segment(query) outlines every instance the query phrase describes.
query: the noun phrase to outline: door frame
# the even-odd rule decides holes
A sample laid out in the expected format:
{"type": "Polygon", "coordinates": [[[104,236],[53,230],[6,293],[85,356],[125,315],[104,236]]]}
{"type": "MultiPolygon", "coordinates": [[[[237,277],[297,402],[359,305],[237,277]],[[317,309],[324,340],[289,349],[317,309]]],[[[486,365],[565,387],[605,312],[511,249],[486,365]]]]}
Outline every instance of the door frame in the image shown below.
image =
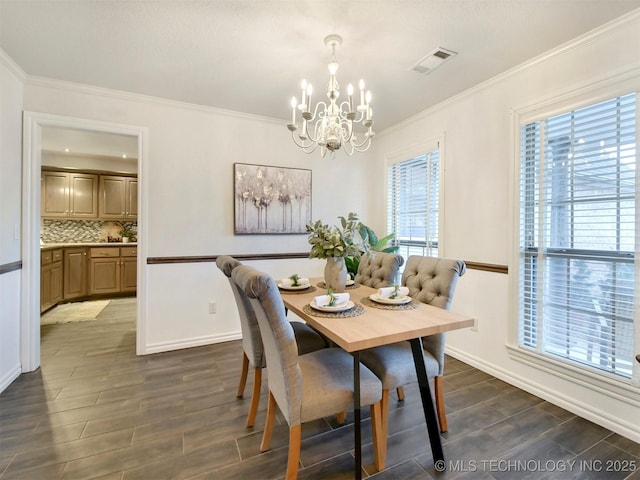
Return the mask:
{"type": "Polygon", "coordinates": [[[147,220],[146,183],[148,163],[148,129],[144,127],[98,121],[60,115],[25,111],[23,117],[22,208],[22,257],[20,345],[21,372],[35,371],[40,365],[40,219],[42,144],[42,127],[65,128],[135,136],[138,142],[138,221],[139,231],[137,247],[138,253],[137,266],[136,351],[138,355],[145,354],[147,323],[147,280],[146,276],[147,238],[147,220]]]}

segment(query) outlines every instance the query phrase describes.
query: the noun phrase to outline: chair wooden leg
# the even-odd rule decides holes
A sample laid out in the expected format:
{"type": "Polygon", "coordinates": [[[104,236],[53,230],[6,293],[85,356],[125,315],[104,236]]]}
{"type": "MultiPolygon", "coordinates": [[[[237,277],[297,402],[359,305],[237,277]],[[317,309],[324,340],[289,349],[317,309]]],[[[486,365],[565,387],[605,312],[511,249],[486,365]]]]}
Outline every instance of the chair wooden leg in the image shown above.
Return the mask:
{"type": "Polygon", "coordinates": [[[373,439],[374,457],[374,461],[377,471],[382,471],[385,467],[387,448],[387,437],[383,434],[382,417],[382,411],[381,402],[379,402],[370,406],[373,439]]]}
{"type": "Polygon", "coordinates": [[[270,391],[268,396],[267,415],[263,435],[260,447],[260,452],[264,452],[270,449],[270,443],[272,435],[276,417],[277,409],[277,404],[271,392],[270,391]]]}
{"type": "Polygon", "coordinates": [[[252,395],[251,402],[247,419],[246,426],[248,428],[254,426],[256,416],[259,404],[261,386],[262,368],[258,367],[254,369],[254,379],[252,395]]]}
{"type": "Polygon", "coordinates": [[[398,386],[396,390],[397,392],[398,400],[400,401],[404,401],[405,399],[405,394],[404,389],[401,385],[399,388],[398,386]]]}
{"type": "Polygon", "coordinates": [[[381,418],[382,430],[383,438],[385,438],[385,443],[388,436],[388,422],[389,400],[389,389],[382,389],[382,397],[380,402],[381,406],[381,418]]]}
{"type": "Polygon", "coordinates": [[[285,480],[296,480],[299,466],[301,443],[301,426],[299,423],[298,425],[290,427],[289,434],[289,446],[287,468],[285,480]]]}
{"type": "Polygon", "coordinates": [[[242,366],[242,370],[237,392],[237,398],[242,398],[243,396],[244,390],[246,383],[248,372],[249,364],[249,360],[245,352],[243,352],[242,366]]]}
{"type": "Polygon", "coordinates": [[[337,423],[342,424],[344,424],[346,420],[347,412],[341,412],[336,415],[336,417],[337,423]]]}
{"type": "Polygon", "coordinates": [[[436,376],[434,379],[434,386],[436,401],[436,406],[437,414],[440,426],[440,429],[443,433],[448,431],[448,426],[446,417],[446,413],[444,401],[444,395],[443,376],[436,376]]]}

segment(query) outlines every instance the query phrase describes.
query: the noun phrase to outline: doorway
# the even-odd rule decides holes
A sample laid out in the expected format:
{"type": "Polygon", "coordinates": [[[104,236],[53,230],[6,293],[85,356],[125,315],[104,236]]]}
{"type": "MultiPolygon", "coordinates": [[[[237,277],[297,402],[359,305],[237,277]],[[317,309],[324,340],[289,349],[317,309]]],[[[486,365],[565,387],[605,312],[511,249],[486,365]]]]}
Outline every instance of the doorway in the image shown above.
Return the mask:
{"type": "Polygon", "coordinates": [[[40,364],[40,278],[41,176],[44,129],[59,129],[85,133],[89,135],[98,134],[128,136],[135,139],[137,148],[138,201],[138,253],[136,267],[137,274],[136,331],[136,354],[145,354],[146,332],[146,241],[146,177],[147,128],[56,115],[25,112],[23,126],[23,217],[22,242],[23,256],[21,338],[21,360],[23,372],[36,370],[40,364]]]}

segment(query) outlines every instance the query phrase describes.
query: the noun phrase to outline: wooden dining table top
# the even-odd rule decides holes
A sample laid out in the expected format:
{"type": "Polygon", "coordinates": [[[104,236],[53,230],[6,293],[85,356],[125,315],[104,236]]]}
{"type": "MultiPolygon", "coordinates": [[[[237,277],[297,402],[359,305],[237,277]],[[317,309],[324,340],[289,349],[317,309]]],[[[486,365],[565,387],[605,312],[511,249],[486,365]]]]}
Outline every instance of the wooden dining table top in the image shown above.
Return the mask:
{"type": "MultiPolygon", "coordinates": [[[[468,315],[454,312],[414,301],[416,308],[412,309],[395,308],[387,309],[364,305],[364,312],[358,316],[346,317],[327,317],[318,315],[313,309],[305,309],[315,297],[326,294],[326,289],[317,286],[324,280],[321,278],[311,278],[310,283],[317,288],[308,292],[280,290],[285,306],[347,352],[354,352],[378,346],[473,326],[474,318],[468,315]]],[[[349,288],[345,291],[350,294],[350,300],[362,306],[362,299],[378,292],[378,290],[364,285],[360,285],[355,288],[349,288]]]]}

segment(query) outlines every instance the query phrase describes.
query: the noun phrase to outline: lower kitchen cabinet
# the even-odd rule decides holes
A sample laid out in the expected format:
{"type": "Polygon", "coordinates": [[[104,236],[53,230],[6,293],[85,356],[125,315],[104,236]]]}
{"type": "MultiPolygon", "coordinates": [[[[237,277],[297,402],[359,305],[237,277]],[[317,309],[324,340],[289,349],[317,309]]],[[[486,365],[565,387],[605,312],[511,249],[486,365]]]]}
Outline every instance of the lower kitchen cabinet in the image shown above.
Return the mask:
{"type": "Polygon", "coordinates": [[[137,247],[125,247],[120,249],[121,253],[121,292],[136,292],[137,288],[137,247]]]}
{"type": "Polygon", "coordinates": [[[89,294],[96,294],[115,293],[120,292],[120,255],[119,248],[104,248],[91,248],[91,257],[89,261],[89,294]]]}
{"type": "Polygon", "coordinates": [[[85,296],[87,295],[87,247],[64,248],[64,257],[63,274],[64,282],[63,299],[67,300],[85,296]]]}
{"type": "Polygon", "coordinates": [[[41,256],[40,305],[40,311],[43,312],[58,303],[63,299],[63,276],[62,249],[57,249],[43,252],[41,256]]]}
{"type": "Polygon", "coordinates": [[[41,313],[60,303],[75,299],[84,300],[89,299],[93,296],[101,298],[113,294],[137,293],[137,246],[119,247],[110,245],[103,247],[67,247],[41,250],[40,311],[41,313]]]}
{"type": "Polygon", "coordinates": [[[91,248],[89,274],[89,294],[93,295],[136,291],[137,251],[137,247],[127,247],[123,248],[109,247],[99,247],[97,248],[91,248]]]}

